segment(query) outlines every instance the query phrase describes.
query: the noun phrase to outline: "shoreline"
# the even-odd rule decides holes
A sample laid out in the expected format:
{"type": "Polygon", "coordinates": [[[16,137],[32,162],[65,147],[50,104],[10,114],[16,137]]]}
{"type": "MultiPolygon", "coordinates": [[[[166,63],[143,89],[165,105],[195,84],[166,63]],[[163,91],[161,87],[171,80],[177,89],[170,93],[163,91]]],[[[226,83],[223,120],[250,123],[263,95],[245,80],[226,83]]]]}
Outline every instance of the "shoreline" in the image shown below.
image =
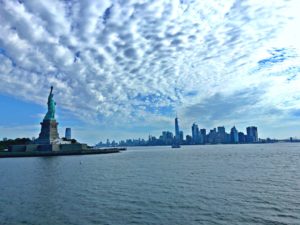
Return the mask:
{"type": "Polygon", "coordinates": [[[80,150],[56,151],[40,151],[20,152],[14,152],[4,151],[0,151],[0,159],[3,158],[7,158],[26,157],[32,157],[57,156],[76,155],[82,155],[101,154],[118,153],[121,151],[123,151],[127,149],[125,148],[108,148],[106,149],[86,150],[80,150]]]}

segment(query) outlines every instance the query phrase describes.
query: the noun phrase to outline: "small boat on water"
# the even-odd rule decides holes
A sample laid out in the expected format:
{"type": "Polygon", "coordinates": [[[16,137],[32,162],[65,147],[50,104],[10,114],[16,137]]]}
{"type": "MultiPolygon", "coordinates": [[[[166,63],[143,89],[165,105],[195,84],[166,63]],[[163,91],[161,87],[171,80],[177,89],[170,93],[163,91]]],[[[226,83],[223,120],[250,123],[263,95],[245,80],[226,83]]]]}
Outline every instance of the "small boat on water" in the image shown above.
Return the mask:
{"type": "Polygon", "coordinates": [[[172,144],[172,146],[170,147],[175,148],[180,148],[182,147],[178,144],[172,144]]]}

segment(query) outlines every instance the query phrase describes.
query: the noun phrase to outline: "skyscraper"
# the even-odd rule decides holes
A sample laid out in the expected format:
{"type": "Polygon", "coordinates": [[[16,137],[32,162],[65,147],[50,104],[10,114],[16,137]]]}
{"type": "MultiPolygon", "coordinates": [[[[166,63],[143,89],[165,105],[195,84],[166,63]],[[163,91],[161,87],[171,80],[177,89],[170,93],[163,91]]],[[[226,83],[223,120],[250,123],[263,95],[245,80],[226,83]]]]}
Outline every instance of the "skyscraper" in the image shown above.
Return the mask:
{"type": "Polygon", "coordinates": [[[228,134],[226,133],[225,128],[224,126],[219,126],[218,128],[217,126],[217,131],[216,142],[219,143],[228,143],[230,138],[228,138],[228,134]]]}
{"type": "Polygon", "coordinates": [[[182,144],[184,140],[184,136],[183,131],[181,131],[179,132],[180,140],[180,144],[182,144]]]}
{"type": "Polygon", "coordinates": [[[246,143],[246,137],[244,133],[242,132],[238,132],[238,135],[239,143],[246,143]]]}
{"type": "Polygon", "coordinates": [[[176,140],[180,140],[180,133],[178,121],[178,119],[176,116],[175,121],[175,138],[176,140]]]}
{"type": "Polygon", "coordinates": [[[211,144],[216,144],[217,143],[216,138],[217,140],[217,133],[216,128],[212,129],[211,129],[208,135],[208,142],[211,144]]]}
{"type": "Polygon", "coordinates": [[[233,143],[239,143],[239,135],[237,130],[235,126],[231,128],[230,137],[230,142],[233,143]]]}
{"type": "Polygon", "coordinates": [[[204,129],[200,129],[200,133],[202,140],[202,144],[205,144],[207,141],[206,133],[206,129],[202,128],[204,129]]]}
{"type": "Polygon", "coordinates": [[[71,128],[66,128],[65,133],[65,138],[69,140],[71,139],[71,128]]]}
{"type": "Polygon", "coordinates": [[[199,129],[197,124],[193,123],[192,128],[192,138],[193,144],[199,144],[199,129]]]}
{"type": "Polygon", "coordinates": [[[246,128],[247,134],[247,142],[250,143],[258,142],[258,136],[257,127],[253,126],[248,127],[246,128]]]}
{"type": "Polygon", "coordinates": [[[223,134],[225,134],[225,127],[224,126],[221,126],[217,127],[217,129],[218,133],[223,134]]]}
{"type": "Polygon", "coordinates": [[[186,144],[190,145],[191,143],[192,145],[192,137],[190,135],[186,135],[186,144]]]}

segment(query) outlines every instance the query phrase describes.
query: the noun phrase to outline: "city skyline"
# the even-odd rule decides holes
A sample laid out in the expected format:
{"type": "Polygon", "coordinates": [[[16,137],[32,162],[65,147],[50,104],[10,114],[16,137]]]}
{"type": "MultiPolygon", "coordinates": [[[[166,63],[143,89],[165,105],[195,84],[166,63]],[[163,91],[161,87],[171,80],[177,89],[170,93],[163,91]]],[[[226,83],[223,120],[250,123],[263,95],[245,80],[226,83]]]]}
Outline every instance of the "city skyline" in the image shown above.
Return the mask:
{"type": "Polygon", "coordinates": [[[291,137],[279,140],[274,138],[260,138],[258,134],[258,128],[255,126],[247,126],[245,129],[246,133],[242,130],[238,130],[235,125],[231,128],[229,134],[224,126],[218,126],[211,129],[201,128],[195,123],[192,124],[191,129],[191,133],[184,134],[184,132],[180,129],[178,116],[176,116],[174,120],[174,134],[172,131],[166,130],[161,131],[161,135],[157,137],[157,136],[149,134],[148,138],[131,138],[123,140],[113,139],[112,140],[108,139],[105,141],[101,141],[96,144],[96,146],[101,147],[131,146],[146,146],[169,145],[195,145],[218,144],[244,144],[267,143],[271,143],[279,141],[298,142],[300,141],[297,137],[291,137]]]}
{"type": "MultiPolygon", "coordinates": [[[[72,118],[68,120],[67,119],[68,123],[62,123],[62,127],[59,127],[59,133],[65,134],[67,128],[72,127],[72,133],[75,132],[76,136],[79,136],[79,139],[89,140],[89,144],[96,144],[107,139],[116,141],[117,142],[124,140],[130,139],[135,140],[142,139],[147,140],[149,136],[158,137],[165,131],[170,132],[176,136],[176,128],[174,131],[174,119],[170,118],[171,125],[163,129],[159,130],[158,129],[153,132],[147,131],[144,132],[144,135],[138,135],[139,133],[135,134],[135,136],[131,136],[130,137],[131,133],[126,131],[125,137],[116,135],[116,134],[121,132],[114,131],[112,136],[107,135],[103,138],[96,134],[93,138],[94,139],[90,139],[86,136],[89,135],[90,130],[84,130],[84,128],[80,127],[76,124],[76,118],[72,118]],[[74,126],[70,126],[71,123],[74,126]],[[82,136],[79,134],[83,134],[82,136]],[[88,138],[81,138],[86,137],[88,138]]],[[[219,127],[224,127],[229,130],[233,127],[237,128],[241,132],[247,133],[247,128],[249,124],[242,127],[244,129],[240,129],[242,126],[230,125],[225,126],[220,124],[215,126],[209,127],[202,126],[200,122],[194,122],[189,126],[181,126],[177,128],[179,133],[183,132],[184,138],[186,138],[186,134],[190,134],[192,137],[192,127],[194,124],[200,129],[198,130],[204,129],[208,132],[219,127]]],[[[0,136],[0,139],[7,138],[11,139],[24,137],[33,138],[37,138],[37,135],[40,128],[38,125],[29,125],[28,128],[30,128],[30,132],[25,133],[24,131],[28,127],[19,126],[18,132],[13,132],[17,135],[10,135],[8,131],[5,135],[0,136]]],[[[272,139],[288,139],[290,138],[299,139],[299,136],[292,134],[292,133],[286,136],[280,136],[282,137],[275,136],[261,135],[260,131],[260,138],[265,140],[269,138],[272,139]]],[[[28,116],[34,121],[38,121],[38,117],[34,117],[28,116]]],[[[63,115],[62,119],[63,118],[68,115],[63,115]]],[[[259,130],[264,130],[263,127],[259,130]]],[[[56,117],[61,118],[59,115],[56,117]]],[[[24,102],[23,104],[29,104],[24,102]]],[[[178,117],[174,118],[178,120],[178,117]]],[[[92,133],[96,133],[93,130],[92,133]]],[[[43,115],[43,113],[40,114],[43,115]]]]}
{"type": "Polygon", "coordinates": [[[45,108],[46,91],[51,85],[55,87],[59,109],[60,133],[64,133],[66,127],[71,127],[74,134],[79,140],[93,144],[100,139],[147,137],[149,133],[157,136],[163,130],[173,130],[173,119],[176,114],[181,118],[181,130],[185,133],[190,130],[190,125],[196,122],[201,127],[234,126],[238,129],[253,124],[259,128],[259,133],[262,138],[287,138],[291,136],[299,137],[300,103],[299,87],[300,83],[300,58],[299,29],[300,17],[298,10],[300,3],[296,0],[236,1],[232,0],[224,1],[141,1],[62,1],[58,0],[34,2],[28,1],[6,0],[0,2],[0,108],[0,138],[36,137],[39,129],[36,125],[42,118],[45,108]]]}

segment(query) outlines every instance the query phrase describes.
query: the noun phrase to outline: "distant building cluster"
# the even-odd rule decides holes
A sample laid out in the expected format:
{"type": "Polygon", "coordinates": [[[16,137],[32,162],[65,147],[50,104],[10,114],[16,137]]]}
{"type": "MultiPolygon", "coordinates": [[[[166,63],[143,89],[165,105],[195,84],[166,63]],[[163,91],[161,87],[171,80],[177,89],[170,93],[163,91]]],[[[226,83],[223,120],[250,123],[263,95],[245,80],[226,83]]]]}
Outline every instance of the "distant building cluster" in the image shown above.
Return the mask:
{"type": "Polygon", "coordinates": [[[179,130],[178,121],[176,117],[175,122],[175,136],[173,136],[173,133],[169,131],[163,131],[161,137],[157,138],[153,136],[149,136],[147,143],[150,145],[169,145],[173,143],[178,140],[179,144],[186,145],[212,144],[223,144],[236,143],[234,144],[243,143],[255,143],[259,141],[257,127],[251,126],[246,128],[246,134],[242,132],[238,132],[235,126],[231,128],[230,133],[227,133],[224,126],[222,126],[212,129],[207,133],[207,129],[199,129],[198,125],[194,123],[191,128],[192,135],[186,135],[184,140],[183,132],[179,130]]]}
{"type": "Polygon", "coordinates": [[[142,139],[131,139],[123,140],[118,142],[114,141],[110,142],[108,139],[105,143],[101,142],[96,145],[99,147],[105,147],[109,146],[113,147],[120,146],[144,146],[167,145],[171,145],[175,143],[182,145],[192,145],[215,144],[233,144],[252,143],[256,143],[260,141],[258,137],[258,129],[254,126],[250,126],[246,128],[246,133],[237,130],[235,126],[231,128],[229,133],[227,133],[224,126],[220,126],[216,128],[209,130],[209,132],[204,128],[200,129],[196,123],[192,124],[191,131],[191,135],[186,135],[184,139],[184,133],[179,128],[179,124],[177,116],[175,119],[175,135],[170,131],[162,131],[162,134],[158,137],[153,136],[149,135],[148,140],[142,139]]]}
{"type": "Polygon", "coordinates": [[[254,143],[258,142],[258,134],[257,127],[253,126],[247,127],[246,130],[246,134],[237,130],[235,126],[231,128],[230,133],[227,133],[224,126],[220,126],[216,128],[212,129],[207,133],[206,129],[199,129],[197,124],[194,123],[192,126],[192,135],[187,135],[185,140],[182,141],[183,144],[226,144],[233,143],[231,144],[246,143],[254,143]]]}

